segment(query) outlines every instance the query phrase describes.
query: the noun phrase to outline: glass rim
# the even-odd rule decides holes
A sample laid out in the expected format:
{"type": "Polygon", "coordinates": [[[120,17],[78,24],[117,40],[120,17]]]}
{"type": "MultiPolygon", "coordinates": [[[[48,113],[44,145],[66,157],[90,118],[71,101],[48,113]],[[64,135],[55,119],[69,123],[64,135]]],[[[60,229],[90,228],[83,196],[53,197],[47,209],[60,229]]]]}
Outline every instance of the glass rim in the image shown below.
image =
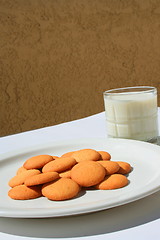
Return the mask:
{"type": "Polygon", "coordinates": [[[144,93],[157,92],[157,88],[152,86],[135,86],[133,87],[129,87],[117,88],[108,90],[103,92],[104,97],[105,96],[110,95],[117,95],[121,94],[125,95],[130,94],[139,94],[144,93]]]}

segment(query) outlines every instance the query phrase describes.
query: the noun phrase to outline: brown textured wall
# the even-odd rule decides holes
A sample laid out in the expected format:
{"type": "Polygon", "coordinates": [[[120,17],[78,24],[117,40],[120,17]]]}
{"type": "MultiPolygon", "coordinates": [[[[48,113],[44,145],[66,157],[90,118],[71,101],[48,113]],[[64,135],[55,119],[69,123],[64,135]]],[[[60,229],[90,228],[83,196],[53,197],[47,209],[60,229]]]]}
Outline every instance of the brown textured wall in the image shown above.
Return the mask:
{"type": "Polygon", "coordinates": [[[119,87],[139,85],[151,85],[157,87],[160,94],[160,1],[156,0],[36,0],[0,0],[0,87],[1,91],[0,98],[0,134],[1,136],[52,125],[76,119],[100,112],[104,110],[102,92],[107,89],[119,87]]]}

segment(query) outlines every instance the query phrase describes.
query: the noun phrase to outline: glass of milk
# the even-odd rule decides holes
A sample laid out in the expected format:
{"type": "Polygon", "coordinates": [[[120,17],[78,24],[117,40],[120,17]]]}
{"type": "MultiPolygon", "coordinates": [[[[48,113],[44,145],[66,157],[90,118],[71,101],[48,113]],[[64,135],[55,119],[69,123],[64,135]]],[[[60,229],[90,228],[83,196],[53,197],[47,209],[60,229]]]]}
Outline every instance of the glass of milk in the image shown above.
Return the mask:
{"type": "Polygon", "coordinates": [[[117,138],[122,138],[140,140],[145,141],[152,142],[156,141],[158,134],[158,118],[157,95],[157,90],[155,87],[145,86],[139,86],[135,87],[131,87],[121,88],[109,90],[104,92],[104,100],[106,117],[108,137],[117,138]]]}

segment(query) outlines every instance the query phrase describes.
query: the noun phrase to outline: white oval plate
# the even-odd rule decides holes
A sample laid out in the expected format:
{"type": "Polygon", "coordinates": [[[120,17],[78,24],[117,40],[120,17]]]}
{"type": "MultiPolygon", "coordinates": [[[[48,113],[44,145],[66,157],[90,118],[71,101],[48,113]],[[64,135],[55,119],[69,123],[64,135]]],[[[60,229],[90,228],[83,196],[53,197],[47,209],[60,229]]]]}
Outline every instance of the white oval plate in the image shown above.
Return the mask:
{"type": "Polygon", "coordinates": [[[0,217],[6,217],[31,218],[39,218],[50,217],[67,216],[94,212],[129,203],[149,195],[159,190],[160,188],[160,147],[152,144],[138,141],[121,139],[113,139],[111,140],[102,138],[104,139],[83,139],[61,142],[58,143],[54,142],[35,147],[32,149],[21,149],[15,152],[5,154],[0,156],[0,188],[1,192],[0,203],[0,217]],[[70,151],[78,150],[85,148],[92,148],[96,150],[105,150],[111,153],[113,161],[119,160],[120,161],[126,161],[130,163],[133,169],[128,177],[129,181],[129,185],[123,188],[114,190],[89,190],[81,192],[79,196],[73,199],[64,201],[51,201],[44,197],[42,197],[32,200],[13,200],[9,198],[7,193],[9,189],[8,182],[15,174],[18,168],[23,165],[24,161],[31,156],[42,154],[48,154],[60,156],[64,153],[70,151]]]}

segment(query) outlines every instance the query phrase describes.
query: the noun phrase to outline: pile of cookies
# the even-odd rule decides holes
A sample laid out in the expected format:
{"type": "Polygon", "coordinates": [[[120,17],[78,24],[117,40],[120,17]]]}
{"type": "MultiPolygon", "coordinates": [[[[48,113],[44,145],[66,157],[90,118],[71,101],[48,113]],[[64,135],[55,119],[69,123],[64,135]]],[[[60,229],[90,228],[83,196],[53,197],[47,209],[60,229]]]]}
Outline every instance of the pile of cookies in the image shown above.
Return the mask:
{"type": "Polygon", "coordinates": [[[111,156],[108,152],[104,151],[97,151],[93,149],[83,149],[75,151],[68,152],[62,155],[61,157],[48,155],[42,155],[34,156],[26,160],[23,165],[17,171],[16,175],[8,183],[11,188],[8,193],[8,196],[13,199],[20,200],[24,200],[37,198],[43,196],[51,200],[58,201],[64,200],[71,199],[77,196],[81,189],[88,188],[104,190],[109,190],[114,189],[121,188],[128,185],[128,180],[126,176],[131,170],[131,166],[129,163],[120,161],[112,161],[111,156]]]}

